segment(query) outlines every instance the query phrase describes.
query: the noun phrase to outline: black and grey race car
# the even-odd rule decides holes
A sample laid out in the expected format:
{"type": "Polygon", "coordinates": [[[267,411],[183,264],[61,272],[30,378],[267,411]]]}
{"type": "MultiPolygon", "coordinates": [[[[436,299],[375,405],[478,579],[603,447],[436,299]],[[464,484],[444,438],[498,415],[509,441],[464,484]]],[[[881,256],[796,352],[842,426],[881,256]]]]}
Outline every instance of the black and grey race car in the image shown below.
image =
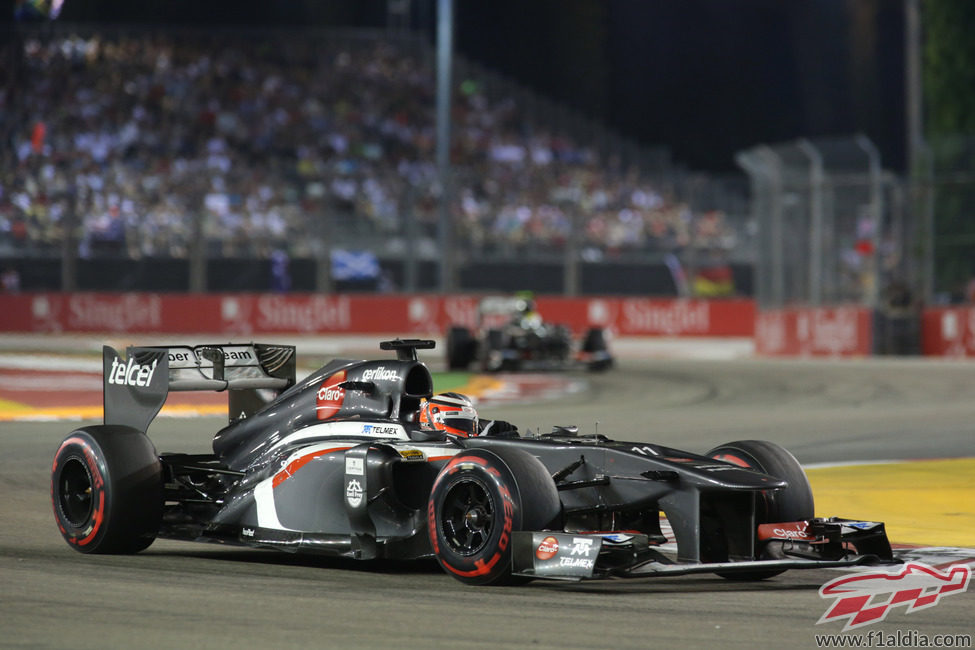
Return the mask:
{"type": "Polygon", "coordinates": [[[589,328],[577,341],[568,326],[544,321],[535,309],[534,299],[523,296],[487,296],[479,302],[477,327],[472,329],[461,325],[451,325],[446,332],[446,357],[448,368],[456,370],[467,369],[473,364],[485,372],[529,370],[553,370],[580,367],[599,372],[613,366],[613,358],[609,349],[606,330],[599,328],[589,328]]]}
{"type": "Polygon", "coordinates": [[[297,382],[294,346],[245,344],[129,348],[124,359],[110,346],[103,349],[105,423],[79,428],[66,437],[55,453],[50,490],[56,522],[69,546],[83,553],[136,553],[158,538],[212,542],[354,558],[436,558],[448,574],[468,584],[502,584],[537,578],[582,579],[668,575],[708,572],[735,579],[761,579],[792,569],[894,562],[883,523],[814,516],[812,491],[800,466],[789,452],[770,442],[740,440],[699,455],[644,442],[622,442],[560,426],[545,434],[520,433],[511,427],[488,427],[498,434],[459,438],[418,424],[417,413],[434,388],[429,370],[417,358],[417,350],[433,348],[433,341],[399,340],[381,343],[397,357],[380,360],[335,360],[297,382]],[[213,436],[213,454],[158,453],[145,432],[172,390],[215,390],[228,392],[230,423],[213,436]]]}

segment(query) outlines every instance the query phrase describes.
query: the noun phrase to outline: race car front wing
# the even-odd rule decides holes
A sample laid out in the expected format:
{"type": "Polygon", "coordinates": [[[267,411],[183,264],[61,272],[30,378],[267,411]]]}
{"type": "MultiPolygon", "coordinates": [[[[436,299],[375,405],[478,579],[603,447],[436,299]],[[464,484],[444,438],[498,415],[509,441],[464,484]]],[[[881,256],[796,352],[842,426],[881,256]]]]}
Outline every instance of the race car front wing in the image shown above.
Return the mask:
{"type": "Polygon", "coordinates": [[[579,580],[615,577],[628,578],[683,575],[697,573],[752,574],[791,569],[809,569],[895,563],[883,523],[831,518],[804,521],[761,525],[758,531],[760,557],[716,562],[678,562],[670,557],[644,534],[625,531],[601,532],[515,532],[512,536],[512,561],[514,575],[561,580],[579,580]]]}

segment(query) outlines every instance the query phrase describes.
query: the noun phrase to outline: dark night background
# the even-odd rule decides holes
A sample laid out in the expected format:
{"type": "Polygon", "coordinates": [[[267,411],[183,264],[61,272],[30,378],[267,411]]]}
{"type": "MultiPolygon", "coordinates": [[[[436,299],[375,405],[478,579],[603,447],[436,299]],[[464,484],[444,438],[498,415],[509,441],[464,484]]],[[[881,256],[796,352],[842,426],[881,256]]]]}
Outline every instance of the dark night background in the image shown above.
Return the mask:
{"type": "Polygon", "coordinates": [[[773,142],[801,137],[866,132],[880,147],[887,166],[902,167],[904,155],[903,19],[901,2],[827,0],[788,2],[777,0],[586,1],[543,0],[527,3],[501,0],[488,3],[458,3],[457,43],[460,50],[527,81],[556,98],[572,103],[647,144],[667,144],[678,162],[700,169],[730,169],[735,151],[762,142],[773,142]]]}
{"type": "MultiPolygon", "coordinates": [[[[694,169],[732,170],[734,152],[757,144],[811,136],[865,133],[879,146],[886,168],[904,168],[904,93],[903,2],[883,0],[455,0],[455,50],[576,108],[646,145],[669,147],[676,162],[694,169]]],[[[387,0],[216,0],[208,2],[189,0],[66,0],[60,21],[170,23],[345,25],[359,27],[383,27],[387,20],[387,0]]],[[[412,0],[411,24],[432,35],[436,0],[412,0]]]]}

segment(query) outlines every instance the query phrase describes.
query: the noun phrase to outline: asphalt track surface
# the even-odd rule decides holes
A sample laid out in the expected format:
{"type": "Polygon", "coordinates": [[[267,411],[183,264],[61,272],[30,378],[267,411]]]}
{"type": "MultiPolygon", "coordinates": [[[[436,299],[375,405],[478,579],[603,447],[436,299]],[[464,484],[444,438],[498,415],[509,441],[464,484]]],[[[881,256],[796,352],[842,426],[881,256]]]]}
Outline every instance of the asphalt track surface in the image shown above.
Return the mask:
{"type": "MultiPolygon", "coordinates": [[[[55,528],[49,500],[51,454],[75,423],[0,422],[0,648],[272,647],[631,648],[667,647],[700,648],[816,647],[816,634],[840,634],[840,623],[816,624],[830,603],[819,596],[819,586],[840,574],[828,570],[793,571],[760,583],[735,583],[711,575],[586,583],[534,582],[522,587],[470,588],[445,575],[435,563],[372,563],[292,556],[283,553],[161,541],[136,556],[86,556],[68,549],[55,528]]],[[[569,423],[619,439],[652,441],[700,452],[732,439],[770,439],[790,448],[803,463],[975,457],[975,364],[910,360],[822,362],[667,360],[624,361],[612,372],[588,377],[584,391],[536,405],[519,404],[481,415],[507,419],[533,429],[569,423]]],[[[975,592],[975,588],[908,615],[900,606],[884,620],[857,633],[975,634],[975,592]]],[[[149,432],[160,451],[206,452],[219,417],[158,419],[149,432]]],[[[971,502],[958,505],[971,513],[971,502]]]]}

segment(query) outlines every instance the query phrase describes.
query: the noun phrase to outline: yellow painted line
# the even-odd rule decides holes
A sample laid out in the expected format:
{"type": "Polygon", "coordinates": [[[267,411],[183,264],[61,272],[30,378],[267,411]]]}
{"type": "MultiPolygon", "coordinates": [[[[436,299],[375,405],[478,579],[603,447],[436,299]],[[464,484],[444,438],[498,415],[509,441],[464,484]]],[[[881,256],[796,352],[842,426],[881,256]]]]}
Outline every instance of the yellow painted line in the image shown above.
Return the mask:
{"type": "MultiPolygon", "coordinates": [[[[0,422],[32,421],[82,420],[103,418],[103,406],[34,408],[14,401],[0,400],[0,422]]],[[[227,415],[227,405],[167,405],[161,411],[162,416],[183,417],[213,415],[227,415]]],[[[477,398],[487,393],[499,390],[503,385],[503,381],[484,375],[473,375],[465,385],[455,388],[455,391],[477,398]]]]}
{"type": "MultiPolygon", "coordinates": [[[[32,421],[82,420],[103,418],[103,406],[34,408],[14,401],[0,400],[0,422],[32,421]]],[[[167,405],[161,411],[162,416],[183,417],[214,415],[227,415],[227,405],[167,405]]],[[[484,375],[472,375],[466,384],[453,390],[477,398],[503,387],[503,381],[484,375]]]]}
{"type": "Polygon", "coordinates": [[[213,415],[228,416],[228,406],[225,404],[213,404],[211,405],[165,405],[161,411],[161,415],[177,417],[185,417],[195,415],[213,415]]]}
{"type": "MultiPolygon", "coordinates": [[[[36,408],[13,402],[0,401],[0,422],[8,421],[43,421],[103,419],[103,406],[36,408]]],[[[227,415],[227,405],[165,405],[160,414],[164,416],[181,417],[215,415],[227,415]]],[[[476,374],[470,378],[466,384],[453,390],[477,398],[487,393],[498,390],[503,386],[503,382],[491,377],[476,374]]]]}
{"type": "Polygon", "coordinates": [[[467,384],[457,388],[453,391],[476,398],[480,398],[487,393],[500,390],[503,386],[503,382],[495,378],[485,375],[475,375],[470,377],[467,384]]]}
{"type": "Polygon", "coordinates": [[[15,411],[22,410],[28,408],[24,404],[12,401],[0,399],[0,414],[7,411],[15,411]]]}
{"type": "MultiPolygon", "coordinates": [[[[86,420],[90,419],[99,420],[103,419],[103,409],[101,405],[96,407],[81,407],[39,408],[23,407],[19,409],[5,410],[0,411],[0,422],[29,421],[86,420]]],[[[217,415],[227,415],[227,405],[166,405],[161,411],[160,416],[183,417],[217,415]]]]}
{"type": "Polygon", "coordinates": [[[805,470],[812,486],[818,516],[835,516],[885,522],[889,539],[894,543],[975,548],[975,458],[964,458],[867,465],[814,468],[805,470]]]}

